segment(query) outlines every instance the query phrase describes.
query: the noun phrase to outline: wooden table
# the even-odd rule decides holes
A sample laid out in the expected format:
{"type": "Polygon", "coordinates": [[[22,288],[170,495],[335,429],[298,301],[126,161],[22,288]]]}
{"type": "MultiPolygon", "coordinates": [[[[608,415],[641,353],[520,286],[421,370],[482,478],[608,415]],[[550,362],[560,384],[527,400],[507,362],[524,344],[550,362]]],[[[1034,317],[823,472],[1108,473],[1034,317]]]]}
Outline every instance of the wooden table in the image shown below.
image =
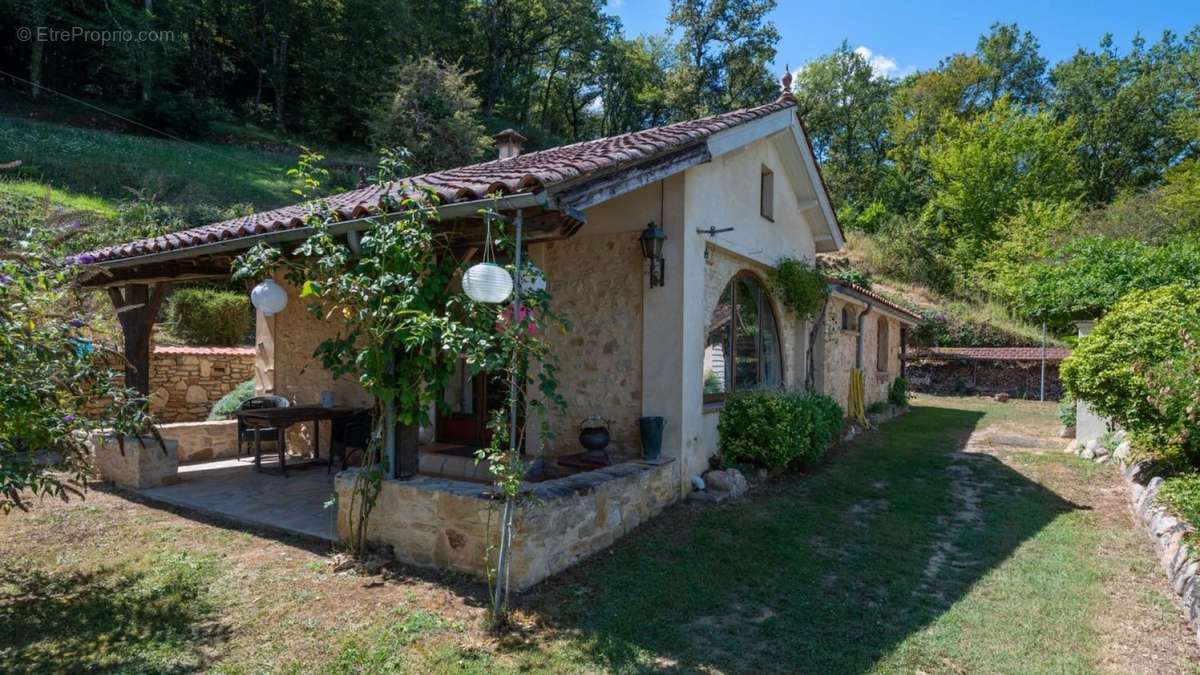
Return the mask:
{"type": "MultiPolygon", "coordinates": [[[[318,405],[304,405],[288,407],[254,409],[238,411],[234,414],[255,430],[255,467],[257,471],[278,473],[286,477],[287,473],[286,452],[286,443],[287,429],[296,424],[313,423],[313,457],[309,461],[299,465],[293,465],[293,468],[320,463],[320,422],[326,420],[330,421],[353,416],[360,413],[365,409],[346,406],[327,407],[318,405]],[[262,450],[260,428],[275,428],[279,430],[279,439],[277,446],[280,467],[276,470],[264,469],[261,463],[262,450]]],[[[330,448],[327,466],[332,466],[332,448],[330,448]]]]}

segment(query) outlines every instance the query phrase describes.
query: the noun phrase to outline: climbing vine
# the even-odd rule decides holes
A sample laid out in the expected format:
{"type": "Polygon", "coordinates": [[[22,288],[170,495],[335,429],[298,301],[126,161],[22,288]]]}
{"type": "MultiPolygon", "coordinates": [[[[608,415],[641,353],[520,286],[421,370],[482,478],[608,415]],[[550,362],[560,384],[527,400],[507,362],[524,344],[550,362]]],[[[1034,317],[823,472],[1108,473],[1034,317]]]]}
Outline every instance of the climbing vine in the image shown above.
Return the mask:
{"type": "Polygon", "coordinates": [[[786,307],[803,320],[813,317],[824,307],[828,294],[828,283],[817,269],[814,264],[793,258],[782,259],[771,273],[772,284],[786,307]]]}

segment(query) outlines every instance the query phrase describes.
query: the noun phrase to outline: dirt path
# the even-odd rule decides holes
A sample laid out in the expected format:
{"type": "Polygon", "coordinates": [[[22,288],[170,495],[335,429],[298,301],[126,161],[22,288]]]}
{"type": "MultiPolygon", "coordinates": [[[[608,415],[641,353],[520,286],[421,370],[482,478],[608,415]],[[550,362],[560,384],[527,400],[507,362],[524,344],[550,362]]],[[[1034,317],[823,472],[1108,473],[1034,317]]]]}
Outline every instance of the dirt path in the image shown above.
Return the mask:
{"type": "Polygon", "coordinates": [[[1152,543],[1135,523],[1126,490],[1114,466],[1092,464],[1061,452],[1067,441],[1056,437],[1053,423],[1036,417],[1020,421],[1010,421],[984,427],[974,432],[965,452],[988,454],[1086,510],[1086,522],[1100,534],[1100,543],[1094,550],[1101,576],[1101,601],[1092,615],[1091,627],[1102,636],[1096,667],[1101,672],[1159,674],[1200,672],[1200,648],[1168,586],[1166,575],[1157,564],[1152,543]]]}

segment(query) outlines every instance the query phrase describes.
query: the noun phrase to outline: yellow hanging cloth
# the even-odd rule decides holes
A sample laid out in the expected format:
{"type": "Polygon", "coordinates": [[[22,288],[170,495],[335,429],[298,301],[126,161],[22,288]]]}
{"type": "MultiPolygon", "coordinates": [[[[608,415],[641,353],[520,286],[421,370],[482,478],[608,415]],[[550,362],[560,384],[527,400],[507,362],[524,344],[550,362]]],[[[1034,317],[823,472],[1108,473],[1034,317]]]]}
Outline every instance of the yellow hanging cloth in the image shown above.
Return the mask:
{"type": "Polygon", "coordinates": [[[863,371],[858,368],[852,368],[850,375],[847,416],[858,422],[864,427],[870,428],[865,412],[865,396],[863,371]]]}

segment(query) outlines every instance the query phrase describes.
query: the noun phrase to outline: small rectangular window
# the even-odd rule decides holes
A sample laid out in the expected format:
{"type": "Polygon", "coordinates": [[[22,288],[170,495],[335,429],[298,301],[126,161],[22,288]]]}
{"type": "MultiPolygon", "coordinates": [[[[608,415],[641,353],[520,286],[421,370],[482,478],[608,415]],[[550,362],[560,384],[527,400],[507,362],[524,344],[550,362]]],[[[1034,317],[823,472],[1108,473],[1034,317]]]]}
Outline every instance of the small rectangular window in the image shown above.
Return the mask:
{"type": "Polygon", "coordinates": [[[760,189],[760,214],[765,218],[773,222],[773,209],[774,201],[773,178],[773,172],[763,165],[761,172],[760,189]]]}

